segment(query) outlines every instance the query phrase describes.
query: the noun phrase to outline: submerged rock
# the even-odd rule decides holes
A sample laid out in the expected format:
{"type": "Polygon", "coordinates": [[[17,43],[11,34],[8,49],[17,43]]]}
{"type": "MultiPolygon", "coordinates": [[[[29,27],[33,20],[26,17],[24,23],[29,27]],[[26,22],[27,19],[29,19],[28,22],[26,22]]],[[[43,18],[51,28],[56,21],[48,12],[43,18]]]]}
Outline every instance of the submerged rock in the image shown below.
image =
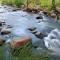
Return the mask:
{"type": "Polygon", "coordinates": [[[23,45],[27,42],[31,40],[32,40],[30,36],[22,36],[19,38],[13,38],[10,43],[11,47],[13,48],[17,48],[23,45]]]}
{"type": "Polygon", "coordinates": [[[55,13],[51,13],[51,17],[54,18],[56,18],[56,14],[55,13]]]}

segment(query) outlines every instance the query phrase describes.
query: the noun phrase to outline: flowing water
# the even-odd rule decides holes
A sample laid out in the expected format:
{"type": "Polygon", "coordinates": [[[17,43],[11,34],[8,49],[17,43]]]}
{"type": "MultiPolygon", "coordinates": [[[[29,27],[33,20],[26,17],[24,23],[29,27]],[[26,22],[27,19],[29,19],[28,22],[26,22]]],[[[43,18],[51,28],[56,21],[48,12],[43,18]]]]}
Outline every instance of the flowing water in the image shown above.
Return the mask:
{"type": "MultiPolygon", "coordinates": [[[[8,24],[12,26],[13,28],[11,30],[12,33],[11,34],[12,36],[4,36],[5,39],[8,40],[12,38],[14,36],[15,38],[15,36],[18,37],[24,35],[30,35],[32,37],[32,41],[33,45],[37,45],[39,48],[43,48],[47,47],[48,49],[53,51],[54,52],[50,54],[54,55],[58,54],[56,55],[60,56],[60,22],[59,22],[54,19],[50,17],[44,16],[43,14],[43,20],[39,19],[41,20],[37,20],[36,17],[40,15],[36,14],[20,11],[22,10],[18,11],[20,10],[16,11],[12,11],[12,8],[10,7],[4,6],[0,6],[0,20],[5,20],[6,22],[6,24],[8,24]],[[38,38],[33,34],[29,31],[28,30],[29,27],[35,27],[38,29],[36,30],[43,33],[47,36],[46,37],[45,36],[43,40],[42,40],[38,38]]],[[[8,54],[9,55],[9,53],[6,48],[7,47],[3,48],[3,50],[4,54],[8,54]]],[[[9,56],[6,55],[4,55],[4,60],[8,60],[7,57],[9,56]]]]}

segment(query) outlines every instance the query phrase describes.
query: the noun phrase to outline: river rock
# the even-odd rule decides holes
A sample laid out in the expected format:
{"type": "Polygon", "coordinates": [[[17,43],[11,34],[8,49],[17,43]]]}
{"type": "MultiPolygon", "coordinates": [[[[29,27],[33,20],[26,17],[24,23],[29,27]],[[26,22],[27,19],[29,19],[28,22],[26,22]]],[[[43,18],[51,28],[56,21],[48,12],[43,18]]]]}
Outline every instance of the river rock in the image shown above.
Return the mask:
{"type": "Polygon", "coordinates": [[[11,29],[5,28],[4,27],[1,31],[1,35],[11,34],[9,33],[11,33],[11,29]]]}
{"type": "Polygon", "coordinates": [[[17,48],[23,45],[29,41],[32,40],[30,36],[22,36],[19,38],[13,38],[10,43],[11,47],[14,48],[16,47],[17,48]]]}
{"type": "Polygon", "coordinates": [[[47,15],[48,15],[48,12],[47,11],[43,11],[44,14],[47,15]]]}
{"type": "Polygon", "coordinates": [[[38,38],[43,39],[44,38],[44,34],[40,32],[35,33],[35,36],[38,38]]]}
{"type": "Polygon", "coordinates": [[[6,22],[4,21],[0,22],[3,24],[1,25],[6,25],[6,22]]]}
{"type": "Polygon", "coordinates": [[[33,31],[37,28],[35,27],[30,27],[32,28],[28,28],[28,30],[33,31]]]}
{"type": "Polygon", "coordinates": [[[7,25],[7,28],[12,28],[12,26],[11,25],[7,25]]]}
{"type": "Polygon", "coordinates": [[[0,26],[2,26],[2,22],[0,22],[0,26]]]}
{"type": "Polygon", "coordinates": [[[39,15],[44,15],[43,11],[41,11],[40,10],[39,15]]]}
{"type": "Polygon", "coordinates": [[[36,17],[36,19],[43,19],[43,16],[39,15],[41,16],[36,17]]]}
{"type": "Polygon", "coordinates": [[[55,13],[51,13],[51,17],[54,18],[56,18],[56,14],[55,13]]]}
{"type": "Polygon", "coordinates": [[[38,32],[35,30],[30,32],[34,34],[38,32]]]}
{"type": "Polygon", "coordinates": [[[39,12],[39,9],[34,8],[33,7],[32,12],[37,13],[39,12]]]}
{"type": "Polygon", "coordinates": [[[25,10],[28,12],[32,12],[32,9],[28,8],[25,10]]]}

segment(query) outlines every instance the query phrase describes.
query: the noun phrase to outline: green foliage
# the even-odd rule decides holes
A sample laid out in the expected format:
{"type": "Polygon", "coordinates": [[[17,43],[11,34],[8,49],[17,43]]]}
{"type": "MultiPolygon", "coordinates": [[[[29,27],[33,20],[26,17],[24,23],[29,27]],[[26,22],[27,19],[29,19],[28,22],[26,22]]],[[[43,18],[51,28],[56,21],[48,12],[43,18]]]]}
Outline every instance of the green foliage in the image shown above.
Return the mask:
{"type": "MultiPolygon", "coordinates": [[[[28,0],[32,6],[36,6],[37,5],[41,7],[48,7],[52,6],[52,0],[28,0]]],[[[26,5],[27,4],[27,0],[1,0],[3,4],[15,5],[19,7],[20,6],[24,4],[26,5]]],[[[60,5],[60,0],[54,0],[57,2],[54,4],[59,5],[60,5]]]]}
{"type": "Polygon", "coordinates": [[[10,56],[10,60],[21,60],[19,59],[24,60],[49,60],[49,56],[47,52],[41,54],[35,55],[37,54],[33,54],[31,48],[32,50],[32,45],[31,41],[27,43],[22,46],[20,46],[20,48],[11,49],[10,52],[11,50],[10,56]]]}
{"type": "Polygon", "coordinates": [[[1,45],[0,48],[0,60],[3,60],[3,53],[1,45]]]}
{"type": "Polygon", "coordinates": [[[2,0],[2,4],[13,5],[19,6],[23,4],[23,0],[2,0]]]}

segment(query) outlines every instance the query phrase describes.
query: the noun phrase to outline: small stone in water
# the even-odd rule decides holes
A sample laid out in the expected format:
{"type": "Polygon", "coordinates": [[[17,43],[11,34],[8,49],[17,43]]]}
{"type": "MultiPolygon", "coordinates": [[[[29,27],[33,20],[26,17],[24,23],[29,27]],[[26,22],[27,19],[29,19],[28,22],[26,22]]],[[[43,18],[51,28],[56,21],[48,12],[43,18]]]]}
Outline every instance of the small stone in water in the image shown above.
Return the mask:
{"type": "Polygon", "coordinates": [[[0,21],[0,26],[2,26],[2,23],[0,21]]]}
{"type": "Polygon", "coordinates": [[[30,32],[32,32],[34,34],[38,32],[35,30],[30,32]]]}
{"type": "Polygon", "coordinates": [[[38,17],[35,18],[37,19],[43,19],[43,17],[42,16],[38,16],[38,17]]]}
{"type": "Polygon", "coordinates": [[[44,35],[40,32],[38,32],[34,35],[37,37],[41,39],[43,39],[44,35]]]}
{"type": "Polygon", "coordinates": [[[7,28],[12,28],[12,26],[8,25],[7,28]]]}
{"type": "Polygon", "coordinates": [[[28,30],[33,31],[37,28],[35,27],[30,27],[32,28],[28,28],[28,30]]]}

